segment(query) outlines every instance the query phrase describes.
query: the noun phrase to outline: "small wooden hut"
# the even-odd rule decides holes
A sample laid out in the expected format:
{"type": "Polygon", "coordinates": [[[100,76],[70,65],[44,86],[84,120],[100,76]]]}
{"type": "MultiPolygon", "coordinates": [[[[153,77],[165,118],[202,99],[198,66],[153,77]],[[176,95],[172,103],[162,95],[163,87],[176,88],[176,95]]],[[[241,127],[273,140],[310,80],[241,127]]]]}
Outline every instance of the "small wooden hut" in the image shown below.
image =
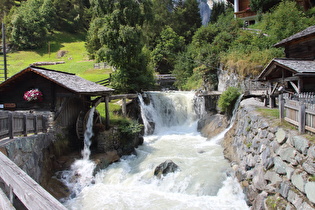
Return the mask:
{"type": "Polygon", "coordinates": [[[288,92],[297,93],[299,94],[303,92],[315,92],[315,82],[314,84],[315,75],[315,25],[304,30],[285,39],[274,45],[276,47],[284,47],[285,51],[286,58],[277,58],[273,59],[261,73],[258,77],[258,81],[267,82],[269,85],[269,90],[267,94],[270,102],[269,103],[271,107],[274,107],[275,103],[274,99],[279,88],[280,87],[284,88],[288,92]]]}
{"type": "Polygon", "coordinates": [[[89,111],[92,106],[97,106],[100,101],[105,101],[106,123],[107,127],[109,123],[108,105],[109,97],[114,90],[110,88],[100,85],[77,76],[71,73],[67,73],[39,67],[30,66],[0,84],[0,109],[21,110],[49,111],[54,113],[54,120],[62,127],[73,127],[89,111]]]}

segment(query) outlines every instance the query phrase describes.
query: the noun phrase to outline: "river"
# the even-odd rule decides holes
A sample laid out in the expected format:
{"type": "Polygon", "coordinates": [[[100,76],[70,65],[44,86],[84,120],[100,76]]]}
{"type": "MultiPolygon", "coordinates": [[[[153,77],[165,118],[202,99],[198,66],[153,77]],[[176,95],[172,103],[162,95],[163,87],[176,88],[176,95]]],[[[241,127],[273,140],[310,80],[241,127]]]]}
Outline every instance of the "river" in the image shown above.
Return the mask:
{"type": "Polygon", "coordinates": [[[154,122],[154,133],[144,136],[144,144],[136,148],[137,155],[125,156],[118,162],[112,164],[95,175],[93,183],[82,187],[72,199],[66,201],[64,205],[69,209],[100,210],[126,209],[149,210],[174,209],[178,210],[191,209],[214,210],[248,209],[240,186],[235,177],[232,176],[230,165],[223,155],[223,148],[218,144],[223,135],[210,139],[203,137],[197,130],[198,113],[203,108],[198,107],[193,92],[150,92],[146,94],[150,99],[151,103],[147,105],[143,103],[141,107],[143,120],[146,127],[146,133],[150,130],[149,126],[154,122]],[[168,174],[159,178],[154,175],[154,170],[158,165],[167,160],[171,160],[180,167],[176,172],[168,174]]]}

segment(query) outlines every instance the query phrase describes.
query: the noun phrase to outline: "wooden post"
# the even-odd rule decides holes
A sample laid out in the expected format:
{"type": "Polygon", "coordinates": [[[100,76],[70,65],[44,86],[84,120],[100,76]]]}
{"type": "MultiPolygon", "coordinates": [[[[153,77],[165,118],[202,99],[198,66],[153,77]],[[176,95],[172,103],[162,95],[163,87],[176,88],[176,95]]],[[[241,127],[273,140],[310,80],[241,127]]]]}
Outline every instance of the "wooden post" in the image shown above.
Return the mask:
{"type": "Polygon", "coordinates": [[[298,122],[299,124],[298,129],[299,127],[299,131],[301,134],[305,133],[305,105],[304,103],[300,103],[299,108],[298,122]]]}
{"type": "Polygon", "coordinates": [[[274,97],[272,97],[273,93],[273,89],[272,84],[273,86],[272,82],[269,82],[269,92],[268,90],[269,94],[269,104],[270,108],[274,108],[275,105],[274,101],[274,97]]]}
{"type": "Polygon", "coordinates": [[[13,135],[14,137],[13,132],[14,134],[13,127],[13,115],[11,111],[8,116],[9,120],[8,119],[9,123],[9,138],[12,139],[13,139],[13,135]]]}
{"type": "Polygon", "coordinates": [[[279,113],[280,121],[283,122],[284,116],[284,103],[283,94],[281,94],[283,93],[279,94],[279,113]]]}
{"type": "Polygon", "coordinates": [[[126,108],[126,98],[124,98],[126,97],[122,98],[122,112],[124,117],[126,117],[127,113],[126,108]]]}
{"type": "Polygon", "coordinates": [[[38,130],[37,125],[38,124],[37,119],[37,115],[35,115],[34,118],[34,133],[37,134],[38,134],[38,130]]]}
{"type": "Polygon", "coordinates": [[[105,98],[105,114],[106,120],[105,125],[106,129],[109,129],[110,124],[109,109],[109,96],[104,96],[105,98]]]}
{"type": "Polygon", "coordinates": [[[23,114],[23,135],[26,136],[27,136],[28,131],[27,130],[27,115],[25,114],[23,114]]]}

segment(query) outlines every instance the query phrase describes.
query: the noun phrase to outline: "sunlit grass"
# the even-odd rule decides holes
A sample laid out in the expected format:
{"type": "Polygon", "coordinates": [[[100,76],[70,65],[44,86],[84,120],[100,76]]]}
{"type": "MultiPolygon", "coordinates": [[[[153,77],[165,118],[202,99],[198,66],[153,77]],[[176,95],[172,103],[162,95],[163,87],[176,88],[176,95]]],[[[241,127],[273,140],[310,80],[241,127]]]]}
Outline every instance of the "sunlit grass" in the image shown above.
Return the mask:
{"type": "Polygon", "coordinates": [[[263,117],[274,119],[279,119],[279,109],[262,108],[257,108],[257,111],[261,113],[263,117]]]}
{"type": "Polygon", "coordinates": [[[80,34],[79,35],[75,34],[75,35],[72,34],[56,32],[53,39],[49,42],[47,42],[47,45],[40,49],[33,51],[19,51],[11,53],[8,53],[8,75],[9,77],[26,68],[30,65],[36,62],[51,62],[64,61],[66,64],[51,65],[42,67],[55,70],[84,75],[84,71],[93,70],[94,66],[94,61],[89,59],[88,54],[85,48],[84,36],[80,34]],[[67,53],[62,57],[58,57],[58,51],[64,51],[67,53]]]}

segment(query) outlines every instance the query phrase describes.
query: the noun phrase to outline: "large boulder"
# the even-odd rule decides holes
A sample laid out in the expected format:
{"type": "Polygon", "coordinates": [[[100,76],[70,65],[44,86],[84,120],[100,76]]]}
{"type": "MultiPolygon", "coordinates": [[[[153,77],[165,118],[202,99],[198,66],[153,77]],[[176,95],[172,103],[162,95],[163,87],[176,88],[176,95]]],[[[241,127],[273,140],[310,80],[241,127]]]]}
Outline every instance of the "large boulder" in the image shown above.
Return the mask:
{"type": "Polygon", "coordinates": [[[161,177],[161,175],[166,175],[166,174],[174,172],[179,169],[178,165],[176,164],[171,160],[166,160],[166,161],[162,163],[155,168],[154,175],[158,177],[161,177]]]}

